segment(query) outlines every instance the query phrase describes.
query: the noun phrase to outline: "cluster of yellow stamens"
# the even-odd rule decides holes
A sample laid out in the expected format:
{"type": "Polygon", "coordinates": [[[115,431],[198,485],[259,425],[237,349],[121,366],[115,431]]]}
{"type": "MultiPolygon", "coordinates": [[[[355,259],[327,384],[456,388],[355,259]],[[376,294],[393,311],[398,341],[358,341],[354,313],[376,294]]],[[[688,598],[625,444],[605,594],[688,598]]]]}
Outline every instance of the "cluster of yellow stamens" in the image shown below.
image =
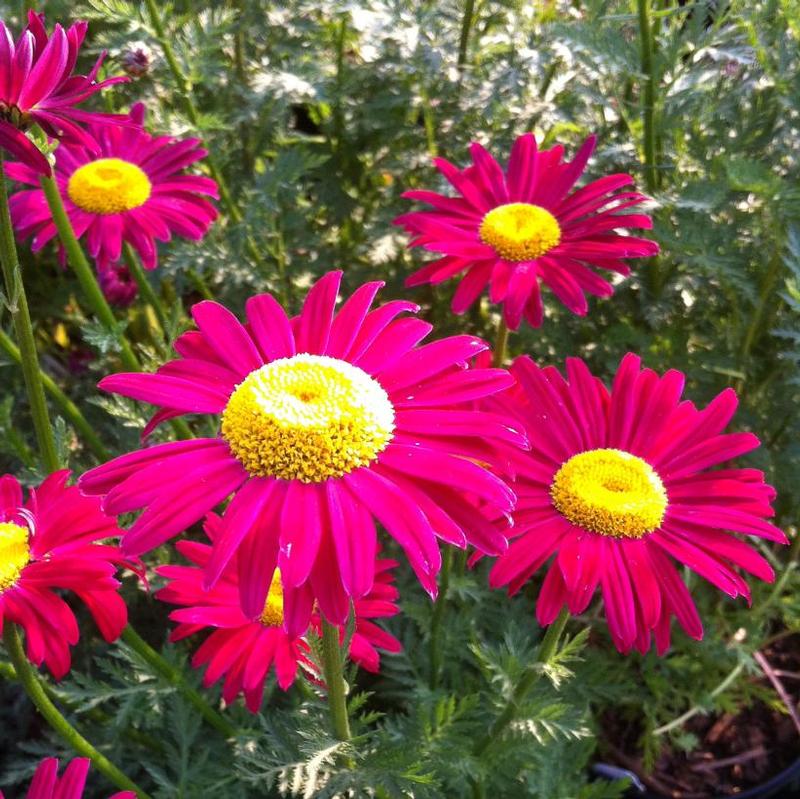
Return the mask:
{"type": "Polygon", "coordinates": [[[561,239],[561,230],[557,220],[550,212],[539,206],[526,203],[509,203],[495,208],[488,212],[482,220],[479,230],[479,237],[486,244],[494,248],[498,254],[507,261],[517,262],[535,259],[545,254],[559,244],[561,239]]]}
{"type": "Polygon", "coordinates": [[[23,569],[30,562],[29,533],[28,528],[11,522],[0,522],[0,593],[12,587],[18,580],[23,569]]]}
{"type": "Polygon", "coordinates": [[[557,510],[576,526],[607,536],[626,538],[640,538],[660,527],[668,504],[668,497],[660,477],[646,461],[630,453],[615,449],[596,449],[579,453],[565,462],[555,475],[550,490],[552,500],[557,510]]]}
{"type": "Polygon", "coordinates": [[[75,205],[87,212],[102,215],[113,214],[131,210],[144,204],[151,195],[152,185],[146,173],[137,165],[118,158],[103,158],[83,165],[70,176],[67,187],[68,196],[75,205]]]}
{"type": "Polygon", "coordinates": [[[301,354],[276,360],[252,372],[234,390],[222,415],[221,431],[233,454],[253,476],[270,476],[280,479],[316,483],[346,474],[373,461],[391,440],[394,429],[394,409],[384,389],[364,371],[347,362],[325,356],[301,354]]]}
{"type": "Polygon", "coordinates": [[[284,615],[284,610],[283,589],[281,579],[280,570],[276,568],[273,575],[263,610],[259,620],[264,626],[271,627],[279,627],[283,625],[284,615]]]}

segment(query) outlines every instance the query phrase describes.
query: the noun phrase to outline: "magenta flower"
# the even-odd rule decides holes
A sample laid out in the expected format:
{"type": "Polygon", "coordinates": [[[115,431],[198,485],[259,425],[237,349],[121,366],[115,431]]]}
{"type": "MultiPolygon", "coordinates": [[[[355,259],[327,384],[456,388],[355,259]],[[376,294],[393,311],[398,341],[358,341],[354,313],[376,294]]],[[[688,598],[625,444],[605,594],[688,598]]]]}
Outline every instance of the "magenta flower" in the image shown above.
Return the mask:
{"type": "Polygon", "coordinates": [[[199,329],[182,335],[174,345],[181,357],[164,365],[156,374],[120,374],[103,379],[100,388],[162,407],[151,425],[182,413],[212,413],[220,422],[219,436],[162,444],[120,457],[83,475],[80,486],[88,494],[103,495],[108,513],[146,509],[124,536],[123,548],[128,554],[147,552],[184,530],[233,493],[207,572],[208,585],[214,584],[238,549],[243,612],[251,618],[261,614],[275,567],[282,574],[287,632],[294,637],[307,630],[315,597],[329,622],[340,625],[347,617],[350,597],[363,598],[373,586],[376,545],[376,518],[401,545],[424,588],[434,596],[441,559],[437,538],[464,548],[468,542],[484,553],[499,554],[507,542],[495,519],[511,512],[515,495],[488,466],[498,461],[498,442],[527,443],[504,416],[476,411],[473,402],[508,387],[514,380],[502,369],[467,369],[466,362],[487,345],[473,336],[457,336],[418,346],[433,327],[420,319],[397,317],[419,309],[410,302],[396,300],[369,312],[381,282],[364,284],[334,313],[342,273],[330,272],[309,291],[300,315],[291,321],[270,294],[248,300],[246,327],[216,302],[199,302],[191,311],[199,329]]]}
{"type": "MultiPolygon", "coordinates": [[[[174,233],[196,241],[202,238],[218,213],[206,197],[218,198],[217,185],[211,178],[183,173],[185,169],[207,155],[196,138],[179,140],[169,136],[152,136],[140,127],[144,121],[145,107],[139,103],[132,108],[127,124],[91,123],[87,129],[91,143],[61,144],[56,151],[55,178],[71,223],[78,237],[83,238],[101,273],[120,260],[123,242],[130,244],[138,253],[145,267],[152,270],[157,264],[157,241],[169,241],[174,233]]],[[[10,178],[37,188],[15,193],[10,200],[12,220],[21,239],[33,238],[33,252],[41,249],[58,234],[35,170],[23,163],[6,164],[6,172],[10,178]]]]}
{"type": "Polygon", "coordinates": [[[104,87],[129,80],[124,75],[99,82],[95,80],[105,54],[101,55],[88,76],[73,75],[79,51],[87,30],[86,22],[76,22],[66,33],[58,23],[49,37],[44,26],[44,15],[28,11],[28,24],[15,43],[5,23],[0,19],[0,146],[22,161],[36,174],[50,175],[50,167],[45,157],[22,131],[37,123],[50,137],[91,147],[93,143],[77,123],[90,122],[99,118],[114,118],[80,110],[75,107],[104,87]]]}
{"type": "Polygon", "coordinates": [[[685,376],[674,369],[660,377],[653,371],[641,368],[639,357],[629,353],[622,361],[610,392],[580,359],[567,359],[567,381],[555,368],[539,368],[527,357],[518,358],[511,368],[519,383],[503,398],[528,428],[533,449],[517,458],[515,530],[518,537],[494,565],[489,580],[493,587],[507,585],[513,594],[554,554],[536,606],[539,624],[550,625],[565,604],[574,615],[584,612],[599,586],[612,638],[619,651],[649,650],[652,631],[660,655],[668,649],[673,614],[689,636],[700,639],[704,633],[698,612],[674,562],[678,561],[732,597],[751,595],[736,566],[765,581],[773,580],[773,570],[761,554],[729,531],[787,544],[786,536],[768,521],[775,492],[758,469],[717,467],[759,446],[759,440],[751,432],[723,433],[738,404],[733,389],[724,390],[703,411],[681,398],[685,376]]]}
{"type": "Polygon", "coordinates": [[[425,190],[408,191],[402,196],[430,204],[434,210],[409,212],[394,220],[414,237],[411,244],[443,255],[408,278],[407,285],[437,284],[458,274],[464,274],[451,303],[454,313],[463,314],[488,286],[491,303],[502,303],[504,319],[510,329],[517,329],[523,317],[534,327],[540,326],[544,317],[539,284],[541,280],[572,313],[585,316],[589,307],[584,293],[610,297],[614,288],[588,266],[625,275],[631,273],[623,258],[651,256],[659,252],[657,243],[618,232],[622,228],[652,228],[651,218],[643,214],[621,214],[624,209],[641,204],[647,197],[632,191],[616,192],[634,181],[630,175],[614,173],[569,193],[583,172],[595,145],[595,136],[588,138],[572,162],[561,162],[563,146],[538,152],[535,137],[528,132],[515,141],[506,172],[478,142],[471,145],[473,165],[461,171],[441,157],[433,161],[460,196],[452,197],[425,190]]]}
{"type": "MultiPolygon", "coordinates": [[[[58,776],[58,760],[54,758],[48,758],[41,761],[36,771],[27,794],[27,799],[82,799],[85,785],[91,762],[88,758],[76,758],[69,763],[60,780],[58,776]]],[[[135,793],[131,791],[124,791],[113,794],[109,799],[136,799],[135,793]]],[[[4,796],[0,790],[0,799],[4,796]]]]}
{"type": "Polygon", "coordinates": [[[83,496],[75,486],[65,486],[70,472],[60,471],[50,475],[24,502],[20,483],[11,474],[0,477],[0,629],[4,621],[18,623],[25,631],[28,658],[36,665],[46,664],[56,679],[63,677],[70,669],[70,647],[78,642],[79,632],[75,615],[60,594],[61,589],[72,592],[87,606],[105,639],[110,642],[117,639],[127,622],[126,607],[118,592],[119,583],[114,576],[121,558],[117,547],[95,543],[121,535],[115,519],[103,513],[96,499],[83,496]]]}
{"type": "MultiPolygon", "coordinates": [[[[196,668],[207,666],[202,683],[208,688],[224,676],[223,699],[230,705],[241,692],[249,710],[255,714],[261,707],[266,679],[273,668],[280,688],[286,691],[294,682],[300,664],[317,680],[316,667],[310,657],[310,648],[303,638],[291,638],[283,628],[283,589],[280,572],[273,573],[268,594],[261,613],[250,617],[241,610],[239,591],[239,571],[236,555],[231,559],[215,586],[208,590],[204,587],[204,570],[212,556],[212,547],[201,543],[180,540],[176,545],[180,553],[196,566],[162,566],[157,569],[158,574],[170,580],[157,594],[157,599],[185,607],[170,613],[170,618],[179,623],[169,640],[177,641],[206,630],[213,630],[193,656],[192,665],[196,668]]],[[[400,652],[400,642],[369,619],[393,616],[399,611],[396,602],[398,594],[391,571],[397,564],[393,561],[378,559],[375,564],[375,582],[369,594],[354,602],[355,630],[351,639],[349,657],[370,671],[379,671],[380,657],[376,647],[392,652],[400,652]]],[[[206,518],[205,530],[211,540],[217,541],[222,531],[222,520],[213,513],[206,518]]],[[[319,617],[315,612],[311,624],[319,631],[319,617]]]]}

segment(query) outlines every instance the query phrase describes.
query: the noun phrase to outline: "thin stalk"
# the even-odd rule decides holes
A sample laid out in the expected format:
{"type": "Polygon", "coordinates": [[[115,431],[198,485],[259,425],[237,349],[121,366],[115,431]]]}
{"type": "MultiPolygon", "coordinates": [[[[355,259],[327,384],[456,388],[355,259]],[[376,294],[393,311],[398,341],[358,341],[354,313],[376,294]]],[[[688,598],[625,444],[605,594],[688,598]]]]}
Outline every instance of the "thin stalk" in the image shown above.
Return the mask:
{"type": "Polygon", "coordinates": [[[121,638],[132,649],[150,666],[178,690],[211,725],[227,738],[234,738],[237,733],[234,726],[208,704],[201,694],[186,682],[182,671],[169,663],[136,632],[130,624],[123,629],[121,638]]]}
{"type": "MultiPolygon", "coordinates": [[[[62,244],[67,254],[67,258],[81,285],[84,293],[101,323],[109,330],[114,330],[116,326],[116,319],[101,290],[94,271],[91,267],[75,235],[56,184],[52,177],[42,177],[40,181],[62,244]]],[[[120,333],[117,339],[121,359],[125,367],[131,371],[142,371],[141,365],[124,335],[120,333]]],[[[170,425],[180,438],[192,438],[191,430],[184,419],[173,419],[170,425]]]]}
{"type": "MultiPolygon", "coordinates": [[[[102,443],[91,424],[86,419],[76,404],[65,394],[48,374],[40,369],[40,377],[44,388],[57,404],[64,415],[78,432],[82,440],[101,461],[109,460],[112,456],[102,443]]],[[[22,364],[23,360],[21,352],[10,337],[0,327],[0,347],[18,364],[22,364]]]]}
{"type": "MultiPolygon", "coordinates": [[[[62,199],[56,183],[52,177],[40,177],[40,182],[48,203],[52,217],[58,231],[60,241],[66,252],[68,261],[79,281],[86,297],[99,321],[110,331],[116,330],[117,321],[101,290],[94,271],[85,256],[66,213],[62,199]]],[[[119,334],[117,341],[120,349],[120,357],[125,367],[132,371],[141,371],[141,367],[132,349],[123,334],[119,334]]]]}
{"type": "Polygon", "coordinates": [[[434,606],[431,623],[430,634],[430,686],[433,691],[438,687],[442,667],[443,655],[443,648],[442,631],[444,615],[446,608],[450,574],[452,565],[453,553],[452,548],[446,547],[443,557],[439,583],[439,593],[434,606]]]}
{"type": "Polygon", "coordinates": [[[569,618],[568,608],[564,607],[555,621],[548,628],[540,645],[534,662],[525,672],[515,687],[510,700],[491,726],[489,732],[479,740],[473,749],[473,755],[477,757],[483,754],[513,720],[518,711],[520,705],[542,674],[541,664],[547,664],[556,652],[559,640],[569,618]]]}
{"type": "Polygon", "coordinates": [[[16,625],[6,622],[3,634],[3,640],[17,676],[29,698],[53,730],[60,735],[77,754],[89,758],[95,767],[120,789],[134,792],[139,799],[150,799],[149,795],[130,779],[116,766],[81,735],[60,712],[47,695],[42,684],[27,659],[16,625]]]}
{"type": "Polygon", "coordinates": [[[650,20],[650,0],[637,0],[639,28],[641,73],[643,77],[643,101],[642,105],[643,125],[643,143],[645,174],[645,184],[649,193],[653,193],[657,189],[658,177],[656,159],[655,98],[656,92],[656,79],[654,66],[653,47],[654,46],[650,20]]]}
{"type": "Polygon", "coordinates": [[[42,465],[46,471],[51,472],[60,468],[60,463],[54,435],[47,408],[35,340],[16,247],[9,208],[8,196],[3,168],[3,155],[0,149],[0,254],[8,304],[21,357],[21,364],[42,465]]]}
{"type": "MultiPolygon", "coordinates": [[[[195,128],[200,128],[200,115],[192,95],[192,86],[178,62],[170,40],[167,35],[155,0],[144,0],[148,15],[178,89],[178,93],[182,98],[186,109],[187,115],[195,128]]],[[[212,176],[218,185],[221,199],[232,219],[237,223],[242,221],[241,212],[233,201],[223,175],[217,165],[214,157],[209,153],[205,159],[212,176]]]]}
{"type": "Polygon", "coordinates": [[[162,303],[154,290],[140,261],[130,245],[126,242],[123,246],[123,256],[127,266],[137,285],[142,296],[154,311],[161,331],[162,337],[166,337],[166,332],[168,328],[167,315],[162,303]]]}
{"type": "Polygon", "coordinates": [[[209,287],[202,275],[193,269],[190,269],[186,272],[188,277],[197,291],[207,300],[216,300],[215,295],[209,287]]]}
{"type": "Polygon", "coordinates": [[[498,324],[492,363],[493,367],[502,367],[505,361],[508,336],[509,330],[504,318],[501,316],[498,324]]]}
{"type": "Polygon", "coordinates": [[[330,624],[322,615],[322,643],[323,671],[328,693],[328,702],[334,736],[341,741],[348,741],[351,736],[346,700],[342,658],[339,640],[339,630],[337,626],[330,624]]]}
{"type": "Polygon", "coordinates": [[[474,10],[475,4],[474,0],[466,0],[464,6],[459,43],[457,66],[460,77],[467,63],[470,36],[474,21],[474,10]]]}

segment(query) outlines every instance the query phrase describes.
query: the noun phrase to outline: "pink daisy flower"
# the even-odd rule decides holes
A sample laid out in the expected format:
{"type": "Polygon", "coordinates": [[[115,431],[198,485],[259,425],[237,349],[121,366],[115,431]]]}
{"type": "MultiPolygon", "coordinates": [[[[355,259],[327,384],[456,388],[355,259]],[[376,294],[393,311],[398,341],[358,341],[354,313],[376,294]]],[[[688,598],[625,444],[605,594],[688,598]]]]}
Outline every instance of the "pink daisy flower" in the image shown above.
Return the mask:
{"type": "Polygon", "coordinates": [[[549,558],[554,555],[538,599],[537,618],[541,625],[551,624],[565,604],[574,615],[584,612],[599,586],[613,642],[621,652],[648,651],[653,631],[659,655],[668,649],[673,614],[688,635],[699,640],[704,633],[698,612],[674,562],[684,565],[732,597],[751,595],[736,566],[767,582],[774,578],[773,570],[760,553],[729,531],[787,544],[786,535],[767,521],[775,493],[760,471],[748,468],[715,468],[759,446],[759,441],[751,432],[723,433],[738,405],[733,389],[724,390],[703,411],[681,397],[685,375],[672,369],[662,376],[641,367],[639,357],[629,353],[622,361],[610,392],[580,359],[567,359],[567,380],[553,367],[539,368],[527,357],[518,358],[511,368],[519,383],[504,398],[530,430],[532,450],[517,457],[515,530],[518,537],[495,563],[489,578],[493,587],[508,585],[510,594],[518,591],[549,558]]]}
{"type": "Polygon", "coordinates": [[[216,302],[199,302],[191,311],[199,329],[182,335],[174,345],[181,357],[162,366],[156,374],[119,374],[101,380],[100,388],[163,407],[149,426],[182,413],[212,413],[221,425],[217,437],[166,443],[123,456],[85,473],[80,484],[84,492],[103,496],[107,513],[147,508],[123,537],[123,550],[130,554],[146,552],[184,530],[233,493],[205,578],[212,587],[238,548],[242,608],[248,618],[261,614],[275,567],[282,574],[287,632],[294,637],[307,630],[314,600],[331,623],[342,624],[348,615],[349,597],[362,598],[372,589],[377,543],[376,518],[401,545],[424,588],[433,596],[442,559],[436,539],[494,554],[503,551],[507,540],[493,519],[512,510],[515,495],[488,467],[498,461],[500,441],[524,447],[526,438],[504,416],[475,410],[472,402],[507,388],[514,379],[502,369],[467,369],[466,362],[488,345],[466,334],[418,346],[433,326],[419,319],[398,317],[419,307],[400,299],[369,311],[381,282],[364,284],[334,312],[342,272],[330,272],[311,288],[299,316],[290,320],[275,299],[265,293],[248,300],[246,326],[216,302]]]}
{"type": "MultiPolygon", "coordinates": [[[[129,243],[138,253],[147,270],[157,267],[157,241],[169,241],[174,233],[193,240],[202,239],[218,212],[206,197],[218,198],[217,184],[211,178],[183,173],[186,168],[204,158],[207,153],[196,138],[180,140],[170,136],[152,136],[142,128],[145,110],[141,103],[132,108],[126,124],[92,123],[87,126],[92,143],[60,144],[55,153],[54,175],[70,221],[77,236],[85,239],[87,248],[101,272],[120,260],[123,241],[129,243]]],[[[10,178],[36,188],[18,192],[10,198],[12,220],[21,239],[33,238],[33,251],[41,250],[57,233],[44,192],[40,189],[37,173],[24,163],[6,164],[6,173],[10,178]]]]}
{"type": "MultiPolygon", "coordinates": [[[[58,760],[54,758],[48,758],[41,761],[36,771],[27,794],[27,799],[82,799],[85,785],[91,762],[88,758],[75,758],[68,765],[60,779],[58,775],[58,760]]],[[[136,799],[135,793],[131,791],[124,791],[113,794],[109,799],[136,799]]],[[[4,796],[0,790],[0,799],[4,796]]]]}
{"type": "MultiPolygon", "coordinates": [[[[285,691],[293,684],[300,663],[318,679],[308,645],[303,638],[291,638],[283,628],[283,589],[280,572],[274,571],[263,609],[255,616],[245,614],[241,609],[239,591],[239,571],[236,555],[229,561],[216,585],[208,591],[204,586],[204,570],[212,556],[212,546],[184,540],[177,543],[177,549],[196,566],[160,566],[156,572],[171,581],[157,593],[157,599],[184,607],[171,613],[170,618],[179,623],[169,638],[174,642],[208,629],[214,630],[197,651],[191,663],[196,668],[207,665],[203,683],[207,688],[224,676],[223,697],[228,705],[242,692],[249,710],[257,713],[262,703],[264,686],[270,670],[274,668],[278,684],[285,691]]],[[[397,565],[394,561],[378,559],[375,564],[375,582],[370,592],[354,602],[355,630],[350,643],[350,657],[369,671],[379,670],[380,658],[377,647],[393,653],[401,650],[399,641],[376,625],[371,619],[393,616],[399,611],[396,602],[398,594],[391,571],[397,565]]],[[[212,541],[218,540],[222,532],[222,519],[210,513],[204,528],[212,541]]],[[[311,623],[319,631],[319,616],[315,613],[311,623]]]]}
{"type": "Polygon", "coordinates": [[[629,174],[614,174],[595,181],[570,194],[595,147],[595,136],[589,137],[571,162],[562,162],[563,146],[539,152],[534,135],[528,132],[515,140],[506,172],[478,142],[470,146],[473,164],[462,171],[440,157],[433,161],[460,196],[452,197],[425,190],[406,191],[403,197],[428,203],[434,210],[409,212],[394,220],[413,236],[411,244],[443,255],[408,278],[407,286],[439,283],[458,274],[464,274],[451,303],[454,313],[463,314],[488,286],[490,301],[502,304],[504,320],[510,329],[517,329],[523,317],[534,327],[540,326],[544,317],[539,282],[544,283],[573,314],[585,315],[589,307],[584,293],[610,297],[614,288],[588,266],[625,275],[631,273],[623,258],[651,256],[659,252],[657,243],[618,232],[620,228],[652,228],[651,218],[643,214],[624,214],[619,212],[642,203],[647,197],[634,191],[617,192],[634,181],[629,174]]]}
{"type": "Polygon", "coordinates": [[[118,592],[119,583],[114,577],[120,558],[118,547],[95,542],[121,535],[114,519],[102,512],[99,501],[82,495],[76,486],[66,487],[69,471],[52,473],[24,502],[20,483],[11,474],[0,477],[0,631],[4,621],[18,623],[25,631],[27,656],[37,667],[45,663],[56,679],[63,677],[70,668],[70,647],[78,643],[79,631],[75,615],[60,594],[60,590],[69,590],[83,601],[94,618],[104,638],[110,642],[117,639],[127,622],[126,607],[118,592]]]}
{"type": "Polygon", "coordinates": [[[113,117],[80,110],[75,107],[104,87],[129,80],[124,75],[99,82],[95,80],[105,54],[101,55],[88,76],[73,75],[79,51],[87,30],[87,22],[76,22],[65,32],[58,23],[49,37],[44,26],[44,15],[28,11],[28,24],[15,43],[5,23],[0,19],[0,146],[22,161],[36,174],[50,175],[50,167],[45,157],[23,132],[32,125],[37,124],[51,137],[89,146],[93,144],[77,123],[113,117]]]}

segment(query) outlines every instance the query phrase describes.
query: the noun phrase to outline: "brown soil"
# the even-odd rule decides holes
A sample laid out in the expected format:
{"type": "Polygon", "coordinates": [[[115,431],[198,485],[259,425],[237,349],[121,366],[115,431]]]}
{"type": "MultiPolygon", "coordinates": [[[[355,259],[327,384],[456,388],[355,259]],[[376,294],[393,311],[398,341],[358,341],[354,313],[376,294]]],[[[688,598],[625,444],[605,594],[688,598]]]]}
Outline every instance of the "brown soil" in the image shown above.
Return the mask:
{"type": "MultiPolygon", "coordinates": [[[[762,784],[792,764],[800,755],[800,735],[791,717],[774,709],[763,702],[757,701],[737,714],[697,715],[685,724],[684,729],[697,737],[699,744],[693,752],[685,753],[665,748],[652,773],[644,773],[639,760],[629,754],[635,751],[638,731],[610,715],[600,721],[608,744],[607,759],[636,772],[651,791],[676,799],[702,799],[732,795],[762,784]]],[[[778,678],[796,709],[800,700],[800,635],[794,635],[780,640],[765,650],[763,654],[772,670],[778,672],[778,678]]],[[[772,683],[764,675],[762,683],[772,690],[772,683]]]]}

